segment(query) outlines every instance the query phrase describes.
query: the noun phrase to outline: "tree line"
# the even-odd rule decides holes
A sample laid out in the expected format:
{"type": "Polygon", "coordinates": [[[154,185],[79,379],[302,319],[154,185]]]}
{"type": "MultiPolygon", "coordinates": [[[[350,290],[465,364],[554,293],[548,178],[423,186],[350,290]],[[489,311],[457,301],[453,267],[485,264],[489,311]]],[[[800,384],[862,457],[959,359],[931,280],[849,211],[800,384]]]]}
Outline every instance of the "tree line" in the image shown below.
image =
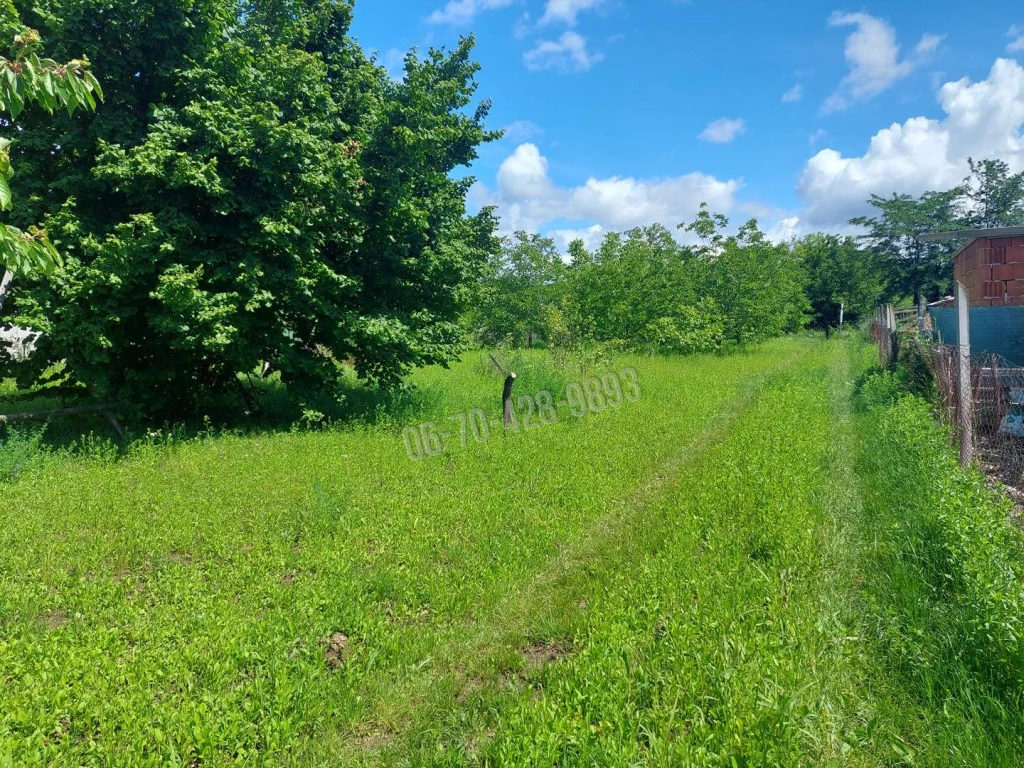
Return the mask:
{"type": "Polygon", "coordinates": [[[565,261],[552,239],[519,231],[503,241],[503,248],[489,259],[480,300],[466,321],[482,343],[550,344],[554,346],[615,342],[633,349],[685,354],[720,350],[724,344],[747,344],[801,329],[809,324],[823,328],[839,325],[841,309],[851,323],[870,313],[882,290],[877,267],[852,238],[817,233],[790,244],[772,243],[751,219],[734,234],[725,234],[728,220],[703,206],[694,222],[679,227],[697,236],[699,245],[681,245],[669,230],[660,224],[607,235],[592,252],[579,240],[571,244],[565,261]]]}
{"type": "Polygon", "coordinates": [[[482,281],[481,299],[466,319],[481,343],[549,344],[554,345],[613,341],[632,349],[680,353],[720,350],[723,344],[754,342],[809,326],[825,329],[838,325],[841,319],[855,323],[868,315],[880,300],[902,303],[937,300],[951,292],[952,258],[959,242],[927,243],[919,238],[926,233],[1024,224],[1024,173],[1013,174],[1002,160],[970,161],[970,175],[954,189],[920,195],[873,196],[868,202],[876,214],[850,220],[863,233],[855,237],[815,233],[787,243],[769,243],[754,219],[741,226],[735,235],[724,235],[728,220],[703,206],[693,223],[678,226],[698,240],[698,245],[681,245],[666,227],[655,225],[607,235],[592,252],[581,241],[571,242],[564,260],[552,239],[520,231],[503,240],[501,249],[490,256],[482,281]]]}

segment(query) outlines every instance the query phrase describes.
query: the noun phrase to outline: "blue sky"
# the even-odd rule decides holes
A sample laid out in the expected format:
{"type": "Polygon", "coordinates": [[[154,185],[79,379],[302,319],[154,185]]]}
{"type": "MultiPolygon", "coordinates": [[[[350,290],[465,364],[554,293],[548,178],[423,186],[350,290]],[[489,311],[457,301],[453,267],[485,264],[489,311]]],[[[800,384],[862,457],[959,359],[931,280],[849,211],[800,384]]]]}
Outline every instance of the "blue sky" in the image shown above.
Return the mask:
{"type": "Polygon", "coordinates": [[[503,230],[521,228],[553,234],[563,243],[578,234],[592,243],[605,232],[658,221],[670,226],[692,217],[702,199],[737,225],[754,215],[777,240],[814,230],[845,231],[847,218],[864,212],[867,195],[951,187],[966,174],[966,157],[999,157],[1024,170],[1024,7],[1018,2],[881,2],[860,6],[794,0],[786,3],[680,0],[357,0],[353,35],[397,72],[402,53],[411,47],[452,46],[463,34],[476,33],[480,97],[492,99],[491,127],[509,129],[507,138],[485,147],[471,171],[478,180],[470,203],[498,205],[503,230]]]}

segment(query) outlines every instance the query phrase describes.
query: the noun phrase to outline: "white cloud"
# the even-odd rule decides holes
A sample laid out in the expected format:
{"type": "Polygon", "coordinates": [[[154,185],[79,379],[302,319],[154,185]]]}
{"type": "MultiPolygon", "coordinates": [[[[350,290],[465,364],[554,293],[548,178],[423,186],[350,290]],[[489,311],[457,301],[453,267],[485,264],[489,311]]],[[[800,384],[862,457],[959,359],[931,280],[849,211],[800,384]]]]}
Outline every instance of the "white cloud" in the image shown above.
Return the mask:
{"type": "Polygon", "coordinates": [[[574,73],[588,70],[603,59],[603,54],[588,52],[586,38],[573,31],[567,31],[557,40],[542,40],[532,49],[523,54],[523,59],[527,68],[534,71],[553,69],[568,73],[574,73]]]}
{"type": "Polygon", "coordinates": [[[923,35],[910,58],[900,59],[900,49],[894,29],[884,21],[864,13],[834,13],[829,22],[831,26],[855,26],[856,30],[846,39],[845,56],[850,66],[850,71],[842,80],[837,90],[827,99],[822,108],[824,114],[846,109],[854,102],[872,98],[907,76],[927,59],[928,54],[933,53],[944,38],[930,34],[923,35]]]}
{"type": "Polygon", "coordinates": [[[809,138],[809,142],[812,146],[815,144],[827,135],[827,131],[823,129],[817,129],[809,138]]]}
{"type": "Polygon", "coordinates": [[[575,26],[579,12],[591,9],[600,4],[603,0],[547,0],[544,13],[539,22],[542,25],[558,22],[571,26],[575,26]]]}
{"type": "Polygon", "coordinates": [[[797,215],[780,219],[767,229],[765,233],[766,237],[773,242],[780,243],[789,243],[794,237],[799,237],[803,234],[800,225],[800,219],[797,215]]]}
{"type": "Polygon", "coordinates": [[[729,213],[735,204],[735,195],[742,185],[740,180],[720,180],[712,176],[696,173],[667,178],[638,179],[630,177],[590,178],[582,186],[560,187],[550,179],[548,161],[534,144],[524,142],[503,162],[497,174],[497,189],[491,190],[479,184],[473,188],[473,201],[480,205],[497,204],[503,231],[525,230],[540,231],[548,224],[562,221],[587,223],[582,229],[556,229],[559,238],[567,242],[584,233],[590,238],[598,238],[605,232],[660,222],[673,229],[677,223],[692,220],[702,202],[706,201],[715,212],[729,213]]]}
{"type": "Polygon", "coordinates": [[[575,240],[581,240],[589,251],[598,247],[608,231],[601,224],[595,224],[589,227],[580,229],[558,229],[547,232],[547,236],[553,239],[563,252],[568,251],[568,246],[575,240]]]}
{"type": "Polygon", "coordinates": [[[926,191],[948,189],[960,182],[968,173],[967,158],[1003,159],[1014,171],[1024,170],[1024,67],[1010,59],[998,59],[985,80],[973,83],[967,78],[945,84],[937,95],[947,117],[940,120],[916,117],[881,130],[872,139],[866,153],[859,157],[845,157],[835,149],[824,149],[809,160],[798,184],[797,193],[807,203],[800,219],[810,227],[838,228],[849,218],[869,212],[865,202],[872,193],[887,196],[893,192],[918,195],[926,191]]]}
{"type": "Polygon", "coordinates": [[[427,23],[438,24],[464,25],[470,23],[480,11],[503,8],[512,4],[517,0],[451,0],[441,9],[435,10],[426,19],[427,23]]]}
{"type": "Polygon", "coordinates": [[[1013,39],[1007,46],[1007,52],[1014,53],[1024,51],[1024,26],[1013,25],[1008,31],[1007,36],[1013,39]]]}
{"type": "Polygon", "coordinates": [[[782,102],[795,102],[801,99],[803,95],[803,85],[798,83],[791,88],[782,95],[782,102]]]}
{"type": "Polygon", "coordinates": [[[699,136],[700,139],[712,143],[728,143],[734,140],[738,136],[746,131],[745,123],[742,119],[738,119],[721,118],[708,124],[705,129],[699,136]]]}
{"type": "Polygon", "coordinates": [[[540,135],[544,134],[544,130],[529,120],[519,120],[508,125],[503,128],[504,134],[504,139],[512,141],[518,144],[540,135]]]}

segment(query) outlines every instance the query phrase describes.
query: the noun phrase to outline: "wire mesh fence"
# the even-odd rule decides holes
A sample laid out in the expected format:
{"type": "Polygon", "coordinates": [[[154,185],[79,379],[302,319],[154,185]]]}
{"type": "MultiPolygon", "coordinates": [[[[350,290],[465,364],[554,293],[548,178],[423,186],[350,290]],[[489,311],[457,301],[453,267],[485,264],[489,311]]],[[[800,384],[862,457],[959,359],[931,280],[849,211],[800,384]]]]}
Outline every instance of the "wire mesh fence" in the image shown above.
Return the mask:
{"type": "MultiPolygon", "coordinates": [[[[1021,489],[1024,470],[1024,368],[1011,364],[999,355],[991,354],[971,355],[971,417],[977,461],[983,470],[1006,485],[1018,503],[1024,503],[1024,493],[1021,489]]],[[[940,418],[950,426],[955,439],[959,441],[962,419],[958,382],[959,368],[959,350],[951,345],[929,344],[922,348],[930,367],[938,394],[940,418]]]]}

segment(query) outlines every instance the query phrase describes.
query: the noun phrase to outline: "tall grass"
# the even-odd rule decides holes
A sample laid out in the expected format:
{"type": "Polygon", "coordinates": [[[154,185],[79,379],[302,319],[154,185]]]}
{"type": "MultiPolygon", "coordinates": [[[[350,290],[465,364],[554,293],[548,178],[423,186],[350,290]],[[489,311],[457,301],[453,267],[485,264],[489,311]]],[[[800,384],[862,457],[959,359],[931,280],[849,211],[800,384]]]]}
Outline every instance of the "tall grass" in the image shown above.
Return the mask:
{"type": "MultiPolygon", "coordinates": [[[[1015,676],[1020,548],[999,501],[975,474],[958,472],[927,412],[882,379],[868,381],[855,414],[850,400],[866,351],[849,342],[794,337],[731,356],[616,359],[640,370],[641,401],[526,432],[501,434],[420,462],[408,460],[399,427],[476,408],[499,415],[502,374],[483,356],[416,374],[416,394],[361,421],[314,430],[149,436],[118,455],[99,445],[28,462],[0,490],[0,765],[94,764],[115,765],[1012,765],[1021,747],[1019,681],[1015,676]]],[[[517,395],[559,389],[576,375],[541,351],[498,359],[518,373],[517,395]]]]}
{"type": "MultiPolygon", "coordinates": [[[[889,374],[876,373],[865,381],[860,400],[864,411],[857,421],[862,447],[859,469],[864,479],[866,533],[872,544],[865,570],[866,593],[875,620],[872,625],[891,668],[912,683],[919,704],[935,712],[961,711],[958,718],[944,717],[943,737],[954,744],[970,732],[1024,746],[1024,536],[1012,519],[1012,503],[976,469],[962,469],[946,432],[935,420],[930,404],[917,397],[900,393],[889,374]]],[[[985,762],[1006,760],[983,753],[985,762]]]]}

